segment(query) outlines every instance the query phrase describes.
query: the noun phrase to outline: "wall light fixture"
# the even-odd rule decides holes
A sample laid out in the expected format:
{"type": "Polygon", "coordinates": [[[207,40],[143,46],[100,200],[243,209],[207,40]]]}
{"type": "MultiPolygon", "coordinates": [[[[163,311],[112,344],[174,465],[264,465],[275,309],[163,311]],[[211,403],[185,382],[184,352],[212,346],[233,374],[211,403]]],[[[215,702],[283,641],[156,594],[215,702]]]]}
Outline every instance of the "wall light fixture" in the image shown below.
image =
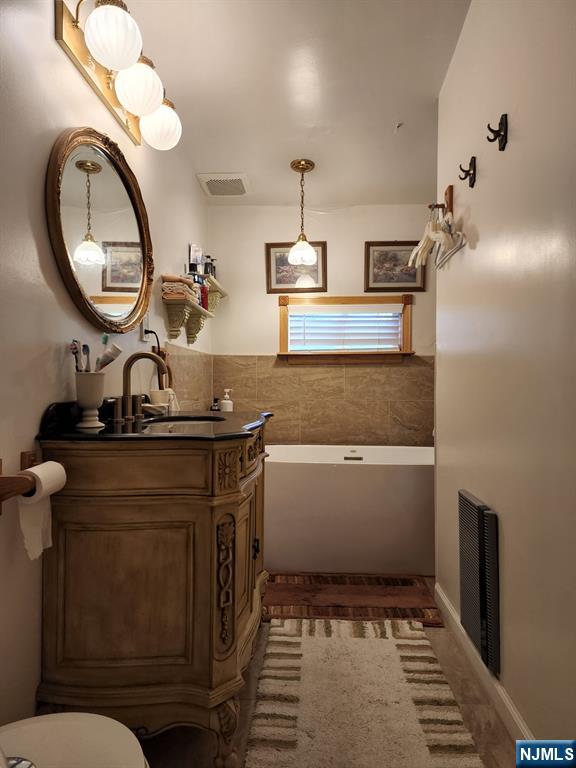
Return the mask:
{"type": "Polygon", "coordinates": [[[179,142],[182,132],[182,127],[180,119],[177,114],[173,103],[165,97],[162,103],[152,114],[143,116],[140,121],[140,127],[142,135],[146,143],[155,149],[160,150],[169,150],[175,147],[179,142]]]}
{"type": "Polygon", "coordinates": [[[118,72],[115,79],[115,90],[119,101],[128,112],[139,117],[153,113],[162,103],[164,95],[164,88],[161,80],[155,71],[153,62],[148,58],[142,55],[137,62],[128,68],[118,72]]]}
{"type": "MultiPolygon", "coordinates": [[[[122,0],[95,0],[95,7],[85,20],[84,35],[87,48],[94,59],[109,70],[118,71],[129,68],[137,62],[142,50],[142,38],[138,25],[130,15],[126,5],[122,0]]],[[[78,3],[75,22],[79,25],[78,16],[80,3],[78,3]]]]}
{"type": "MultiPolygon", "coordinates": [[[[78,0],[74,15],[63,0],[54,0],[55,10],[55,37],[73,63],[135,144],[140,145],[142,136],[139,118],[156,114],[163,106],[164,88],[152,62],[142,54],[142,37],[137,24],[130,14],[124,0],[87,0],[93,7],[86,19],[83,30],[80,23],[80,10],[85,0],[78,0]]],[[[161,149],[169,149],[177,144],[182,131],[181,121],[171,106],[169,116],[172,130],[167,132],[173,142],[165,140],[161,149]]],[[[164,112],[164,120],[163,125],[168,124],[164,112]]],[[[151,147],[156,145],[152,142],[147,142],[151,147]]]]}

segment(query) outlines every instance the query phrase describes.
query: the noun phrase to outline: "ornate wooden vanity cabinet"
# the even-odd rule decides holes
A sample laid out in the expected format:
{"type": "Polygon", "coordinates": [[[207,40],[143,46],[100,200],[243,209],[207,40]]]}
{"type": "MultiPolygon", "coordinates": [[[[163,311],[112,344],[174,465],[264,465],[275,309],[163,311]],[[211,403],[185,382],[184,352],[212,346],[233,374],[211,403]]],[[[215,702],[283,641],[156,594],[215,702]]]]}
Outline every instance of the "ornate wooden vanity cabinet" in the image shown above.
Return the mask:
{"type": "Polygon", "coordinates": [[[267,575],[263,567],[264,419],[246,438],[208,440],[119,438],[115,440],[42,440],[43,459],[62,462],[69,478],[64,490],[53,497],[53,547],[44,553],[43,640],[42,681],[37,694],[40,711],[76,710],[99,713],[118,719],[144,737],[178,724],[192,724],[215,731],[218,737],[217,767],[234,768],[240,764],[231,744],[238,717],[237,693],[243,684],[241,672],[248,664],[261,617],[261,599],[267,575]]]}

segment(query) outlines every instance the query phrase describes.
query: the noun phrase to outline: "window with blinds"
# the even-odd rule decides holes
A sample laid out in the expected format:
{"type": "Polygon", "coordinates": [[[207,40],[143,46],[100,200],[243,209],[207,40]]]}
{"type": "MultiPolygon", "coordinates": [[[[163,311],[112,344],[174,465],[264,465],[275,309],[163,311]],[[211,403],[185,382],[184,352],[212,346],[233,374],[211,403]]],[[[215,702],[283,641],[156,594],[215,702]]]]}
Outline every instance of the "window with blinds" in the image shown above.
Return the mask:
{"type": "Polygon", "coordinates": [[[288,352],[369,352],[400,351],[402,347],[402,305],[385,304],[381,305],[352,305],[299,306],[290,306],[288,317],[288,352]]]}

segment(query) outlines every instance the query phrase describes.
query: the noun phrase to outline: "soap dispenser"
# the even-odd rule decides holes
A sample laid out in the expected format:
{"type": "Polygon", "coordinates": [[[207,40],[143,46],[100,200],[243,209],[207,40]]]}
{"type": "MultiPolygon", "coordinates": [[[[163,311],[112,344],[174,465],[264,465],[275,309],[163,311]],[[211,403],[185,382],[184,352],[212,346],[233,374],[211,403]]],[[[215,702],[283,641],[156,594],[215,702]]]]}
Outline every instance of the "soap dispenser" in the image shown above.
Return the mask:
{"type": "Polygon", "coordinates": [[[221,411],[233,412],[233,402],[230,397],[229,393],[231,392],[231,389],[224,389],[224,397],[221,401],[220,406],[221,404],[221,411]]]}

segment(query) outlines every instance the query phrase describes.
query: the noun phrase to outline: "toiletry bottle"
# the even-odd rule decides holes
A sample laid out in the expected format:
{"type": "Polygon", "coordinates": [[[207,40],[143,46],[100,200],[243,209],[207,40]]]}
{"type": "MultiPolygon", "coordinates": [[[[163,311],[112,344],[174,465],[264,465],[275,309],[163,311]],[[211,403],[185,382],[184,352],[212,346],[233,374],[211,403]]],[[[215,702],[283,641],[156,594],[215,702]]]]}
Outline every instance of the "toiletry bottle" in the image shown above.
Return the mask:
{"type": "Polygon", "coordinates": [[[216,259],[215,257],[211,257],[211,274],[215,279],[216,277],[216,267],[215,263],[216,259]]]}
{"type": "Polygon", "coordinates": [[[229,393],[231,392],[231,389],[224,389],[224,397],[221,402],[221,411],[232,412],[233,410],[233,402],[230,397],[229,393]]]}
{"type": "Polygon", "coordinates": [[[202,282],[201,289],[201,305],[203,309],[208,310],[208,287],[203,283],[202,282]]]}
{"type": "MultiPolygon", "coordinates": [[[[202,248],[196,244],[189,244],[189,265],[193,264],[197,265],[201,263],[202,257],[202,248]]],[[[192,271],[200,271],[196,269],[192,271]]]]}
{"type": "Polygon", "coordinates": [[[220,402],[219,398],[214,398],[212,403],[210,407],[210,411],[220,411],[220,402]]]}

